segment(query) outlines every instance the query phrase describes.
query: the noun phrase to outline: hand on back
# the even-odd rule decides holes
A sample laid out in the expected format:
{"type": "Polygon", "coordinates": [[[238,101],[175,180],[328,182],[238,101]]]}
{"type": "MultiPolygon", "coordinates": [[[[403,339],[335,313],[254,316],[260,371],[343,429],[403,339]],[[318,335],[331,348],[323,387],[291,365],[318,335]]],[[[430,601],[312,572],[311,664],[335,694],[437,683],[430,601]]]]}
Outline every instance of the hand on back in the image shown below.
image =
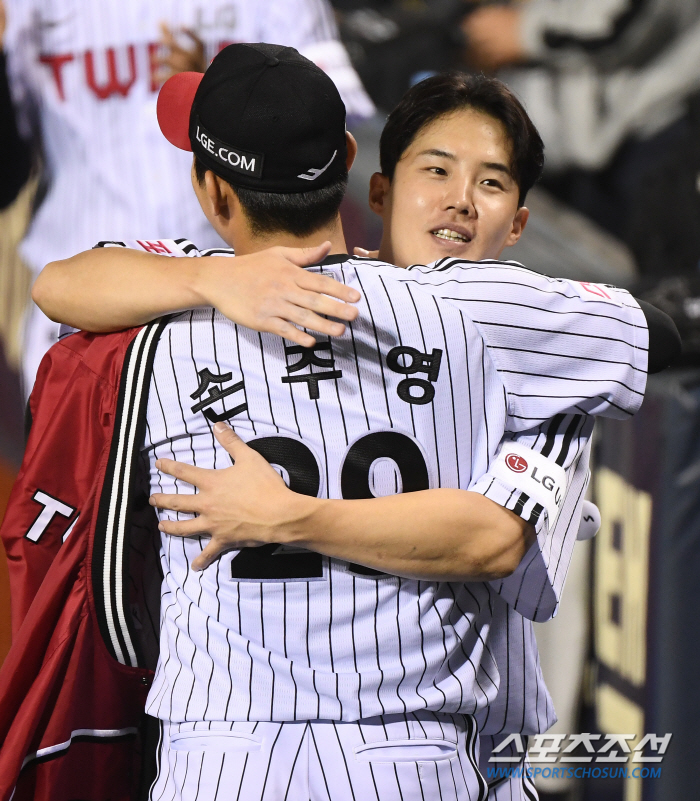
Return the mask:
{"type": "Polygon", "coordinates": [[[232,259],[224,257],[207,257],[201,260],[202,269],[197,282],[197,290],[204,304],[213,306],[229,319],[254,330],[276,334],[307,348],[315,344],[315,338],[299,328],[305,328],[330,336],[340,336],[344,331],[346,326],[327,317],[348,321],[354,320],[358,314],[357,307],[347,304],[359,301],[360,293],[330,277],[301,269],[319,261],[328,253],[330,242],[313,248],[298,248],[276,247],[232,259]]]}

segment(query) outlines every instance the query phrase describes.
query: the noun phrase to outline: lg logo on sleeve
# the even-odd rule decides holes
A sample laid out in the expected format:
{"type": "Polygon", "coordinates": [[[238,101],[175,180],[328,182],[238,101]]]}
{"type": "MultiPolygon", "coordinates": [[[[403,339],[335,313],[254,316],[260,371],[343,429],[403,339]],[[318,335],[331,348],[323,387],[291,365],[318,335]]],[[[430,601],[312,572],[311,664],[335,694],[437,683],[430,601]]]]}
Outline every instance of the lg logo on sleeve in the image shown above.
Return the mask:
{"type": "Polygon", "coordinates": [[[517,454],[513,453],[509,453],[505,458],[505,463],[513,472],[522,473],[528,469],[528,464],[526,460],[517,454]]]}
{"type": "Polygon", "coordinates": [[[553,525],[563,504],[566,482],[566,473],[560,465],[538,452],[517,443],[511,443],[498,456],[490,472],[512,489],[525,493],[547,510],[550,524],[553,525]]]}

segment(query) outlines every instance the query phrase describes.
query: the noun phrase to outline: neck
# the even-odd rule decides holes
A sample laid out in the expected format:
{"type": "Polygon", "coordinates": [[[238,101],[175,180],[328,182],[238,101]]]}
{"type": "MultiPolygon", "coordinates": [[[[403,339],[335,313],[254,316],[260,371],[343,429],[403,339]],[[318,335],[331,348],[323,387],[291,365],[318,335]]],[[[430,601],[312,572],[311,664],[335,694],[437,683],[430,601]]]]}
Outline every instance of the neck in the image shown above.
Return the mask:
{"type": "Polygon", "coordinates": [[[330,254],[348,253],[340,216],[339,214],[332,223],[307,236],[302,237],[287,233],[280,232],[262,236],[254,236],[247,230],[238,232],[231,243],[237,255],[245,255],[261,251],[276,246],[301,248],[316,246],[325,241],[331,241],[330,254]]]}
{"type": "Polygon", "coordinates": [[[391,243],[391,233],[389,225],[384,225],[382,236],[378,253],[379,260],[403,268],[407,267],[407,264],[400,264],[395,261],[393,250],[391,243]]]}

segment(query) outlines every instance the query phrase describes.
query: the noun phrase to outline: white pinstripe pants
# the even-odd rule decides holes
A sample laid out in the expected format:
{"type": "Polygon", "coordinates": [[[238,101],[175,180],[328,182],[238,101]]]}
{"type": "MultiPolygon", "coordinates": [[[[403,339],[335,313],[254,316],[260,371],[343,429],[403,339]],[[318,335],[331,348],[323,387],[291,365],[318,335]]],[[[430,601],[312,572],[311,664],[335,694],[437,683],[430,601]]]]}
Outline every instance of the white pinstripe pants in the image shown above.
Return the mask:
{"type": "Polygon", "coordinates": [[[162,723],[158,775],[150,792],[150,801],[486,801],[487,785],[478,770],[478,737],[472,716],[423,713],[387,716],[346,723],[329,721],[234,723],[162,723]]]}

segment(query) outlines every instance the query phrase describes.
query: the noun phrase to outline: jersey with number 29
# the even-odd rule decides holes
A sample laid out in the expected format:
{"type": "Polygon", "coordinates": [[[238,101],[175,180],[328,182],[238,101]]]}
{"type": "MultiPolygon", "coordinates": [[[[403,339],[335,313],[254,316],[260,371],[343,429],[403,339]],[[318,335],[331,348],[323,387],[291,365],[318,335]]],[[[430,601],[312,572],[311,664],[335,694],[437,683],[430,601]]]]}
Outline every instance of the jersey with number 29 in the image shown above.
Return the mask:
{"type": "MultiPolygon", "coordinates": [[[[642,313],[626,291],[601,288],[610,303],[578,283],[545,278],[512,263],[447,261],[403,270],[370,260],[334,255],[313,268],[361,291],[360,314],[341,337],[323,339],[309,349],[237,326],[211,308],[177,314],[165,328],[157,346],[151,382],[143,458],[150,462],[151,491],[192,494],[194,487],[159,472],[154,461],[162,456],[212,469],[230,466],[230,458],[213,437],[213,423],[225,419],[248,444],[276,466],[292,489],[315,497],[356,499],[441,487],[475,489],[505,505],[516,492],[524,450],[506,457],[515,478],[511,484],[497,453],[504,434],[532,429],[557,414],[574,413],[627,417],[640,406],[645,383],[647,332],[642,313]]],[[[501,679],[487,641],[498,584],[419,581],[382,574],[338,559],[273,545],[227,552],[203,572],[192,572],[191,562],[208,540],[163,535],[160,657],[146,712],[166,720],[350,720],[423,709],[449,713],[477,713],[494,699],[501,679]]],[[[522,492],[516,510],[540,530],[557,507],[522,492]]],[[[190,242],[160,242],[177,255],[200,256],[190,242]]]]}

